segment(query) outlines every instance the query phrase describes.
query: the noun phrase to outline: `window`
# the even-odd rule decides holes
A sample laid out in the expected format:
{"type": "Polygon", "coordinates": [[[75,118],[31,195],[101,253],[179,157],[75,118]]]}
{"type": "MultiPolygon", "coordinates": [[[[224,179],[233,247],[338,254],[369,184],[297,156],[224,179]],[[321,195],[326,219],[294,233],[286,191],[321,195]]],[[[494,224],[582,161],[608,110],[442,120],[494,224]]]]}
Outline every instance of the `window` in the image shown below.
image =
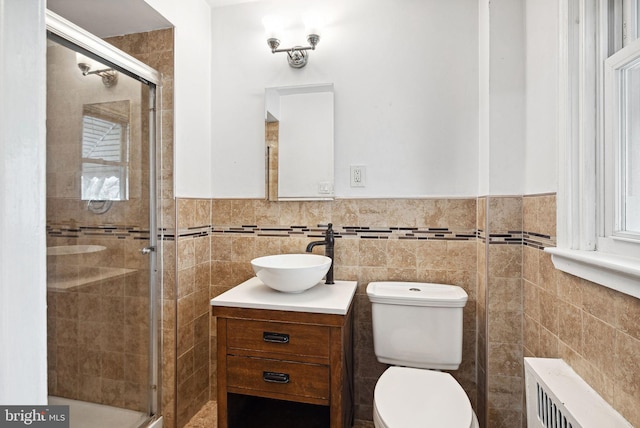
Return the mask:
{"type": "Polygon", "coordinates": [[[604,110],[603,165],[603,203],[604,231],[600,235],[597,247],[624,254],[630,254],[640,258],[636,246],[627,246],[621,250],[617,248],[625,242],[640,243],[640,39],[635,41],[605,60],[604,75],[604,110]]]}
{"type": "Polygon", "coordinates": [[[558,247],[550,249],[555,268],[640,298],[640,150],[640,67],[640,41],[637,41],[638,0],[562,0],[560,13],[561,67],[559,81],[560,94],[559,117],[561,132],[559,136],[558,247]]]}
{"type": "Polygon", "coordinates": [[[128,199],[129,122],[129,101],[112,102],[86,105],[83,106],[82,140],[82,163],[81,186],[81,199],[92,201],[119,201],[128,199]]]}

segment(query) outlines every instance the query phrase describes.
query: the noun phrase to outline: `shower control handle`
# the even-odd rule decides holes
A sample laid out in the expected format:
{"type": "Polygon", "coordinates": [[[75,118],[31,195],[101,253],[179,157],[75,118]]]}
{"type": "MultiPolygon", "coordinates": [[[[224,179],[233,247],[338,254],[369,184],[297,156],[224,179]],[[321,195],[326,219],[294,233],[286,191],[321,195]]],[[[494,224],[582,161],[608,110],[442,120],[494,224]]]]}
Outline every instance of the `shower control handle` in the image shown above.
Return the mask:
{"type": "Polygon", "coordinates": [[[149,246],[141,249],[140,251],[143,255],[147,255],[151,253],[152,252],[154,252],[156,248],[153,246],[149,246]]]}

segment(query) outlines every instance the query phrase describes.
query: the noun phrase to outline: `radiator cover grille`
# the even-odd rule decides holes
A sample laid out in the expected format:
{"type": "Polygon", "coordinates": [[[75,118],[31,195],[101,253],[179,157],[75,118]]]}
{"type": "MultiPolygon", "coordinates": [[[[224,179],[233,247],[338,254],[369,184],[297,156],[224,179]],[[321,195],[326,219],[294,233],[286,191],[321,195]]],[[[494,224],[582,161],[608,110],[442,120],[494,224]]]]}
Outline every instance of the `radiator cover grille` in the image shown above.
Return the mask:
{"type": "Polygon", "coordinates": [[[564,405],[558,406],[553,397],[549,396],[543,386],[536,382],[537,396],[536,395],[537,407],[537,417],[541,424],[546,428],[573,428],[573,424],[568,420],[563,411],[564,405]]]}
{"type": "Polygon", "coordinates": [[[525,373],[528,428],[634,428],[619,414],[561,359],[533,358],[525,358],[525,373]]]}

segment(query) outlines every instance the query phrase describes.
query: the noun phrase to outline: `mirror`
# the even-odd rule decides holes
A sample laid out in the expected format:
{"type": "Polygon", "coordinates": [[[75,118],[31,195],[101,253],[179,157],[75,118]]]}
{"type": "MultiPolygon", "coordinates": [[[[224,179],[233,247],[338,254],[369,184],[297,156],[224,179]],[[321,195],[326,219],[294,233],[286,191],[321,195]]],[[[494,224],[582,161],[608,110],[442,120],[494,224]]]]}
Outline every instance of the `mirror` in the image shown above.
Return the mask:
{"type": "Polygon", "coordinates": [[[129,146],[130,100],[110,102],[84,105],[82,119],[82,159],[81,182],[81,199],[92,201],[117,201],[128,200],[128,182],[129,146]]]}
{"type": "Polygon", "coordinates": [[[266,161],[266,198],[271,201],[302,200],[332,200],[334,196],[334,115],[333,111],[334,101],[333,84],[322,84],[271,88],[265,90],[265,139],[266,161]]]}

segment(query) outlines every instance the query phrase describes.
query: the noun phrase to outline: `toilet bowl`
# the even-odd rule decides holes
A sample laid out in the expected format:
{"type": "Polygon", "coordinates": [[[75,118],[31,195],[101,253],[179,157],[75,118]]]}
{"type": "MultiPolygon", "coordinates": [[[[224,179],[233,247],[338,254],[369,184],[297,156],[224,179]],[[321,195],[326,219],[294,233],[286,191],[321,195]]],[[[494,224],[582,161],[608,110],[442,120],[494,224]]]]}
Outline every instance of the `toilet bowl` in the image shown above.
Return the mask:
{"type": "Polygon", "coordinates": [[[376,385],[374,393],[374,410],[373,419],[375,428],[423,428],[427,427],[450,428],[478,428],[478,421],[466,394],[462,388],[450,374],[431,370],[402,367],[390,367],[381,376],[376,385]]]}

